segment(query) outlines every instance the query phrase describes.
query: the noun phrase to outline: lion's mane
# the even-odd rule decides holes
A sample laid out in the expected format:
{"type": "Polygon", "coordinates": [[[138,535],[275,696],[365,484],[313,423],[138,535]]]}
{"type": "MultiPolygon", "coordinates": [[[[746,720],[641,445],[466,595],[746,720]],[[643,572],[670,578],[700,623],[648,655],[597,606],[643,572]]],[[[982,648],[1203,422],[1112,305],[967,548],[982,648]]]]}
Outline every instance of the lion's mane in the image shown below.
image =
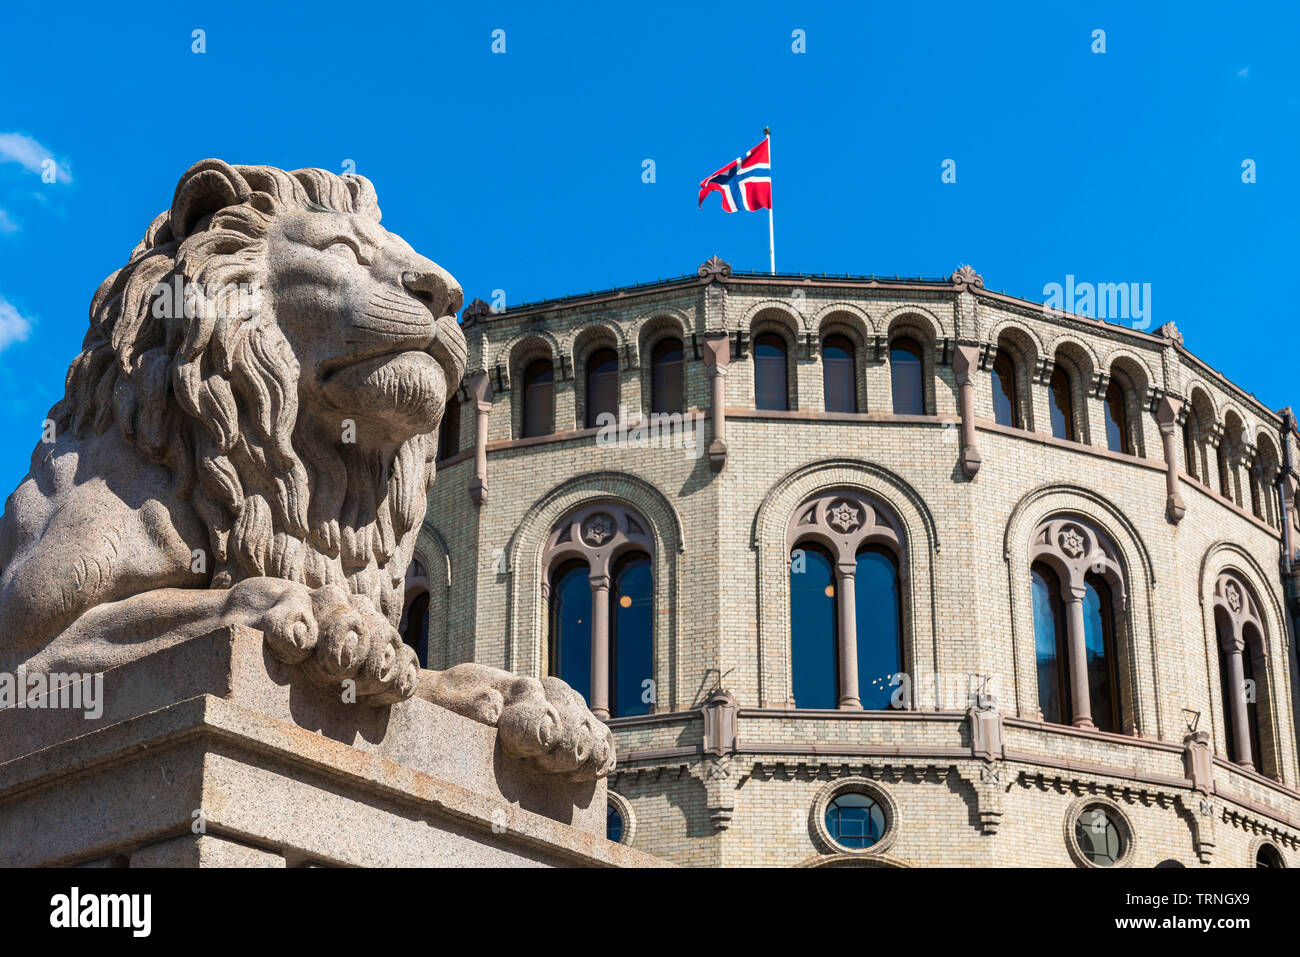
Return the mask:
{"type": "Polygon", "coordinates": [[[100,435],[116,425],[127,442],[172,472],[176,497],[189,501],[209,532],[214,589],[254,576],[282,577],[314,587],[337,583],[367,597],[395,624],[400,616],[404,575],[425,510],[434,447],[432,434],[410,437],[390,462],[311,437],[297,428],[299,363],[265,302],[246,315],[231,301],[187,317],[185,309],[155,309],[159,285],[175,287],[176,278],[204,289],[259,288],[265,279],[267,234],[276,215],[287,208],[323,209],[381,219],[375,191],[365,177],[313,169],[293,171],[206,161],[188,172],[169,211],[157,216],[125,266],[103,281],[91,303],[89,332],[66,377],[65,397],[49,413],[59,433],[100,435]],[[230,194],[213,204],[212,190],[230,194]]]}

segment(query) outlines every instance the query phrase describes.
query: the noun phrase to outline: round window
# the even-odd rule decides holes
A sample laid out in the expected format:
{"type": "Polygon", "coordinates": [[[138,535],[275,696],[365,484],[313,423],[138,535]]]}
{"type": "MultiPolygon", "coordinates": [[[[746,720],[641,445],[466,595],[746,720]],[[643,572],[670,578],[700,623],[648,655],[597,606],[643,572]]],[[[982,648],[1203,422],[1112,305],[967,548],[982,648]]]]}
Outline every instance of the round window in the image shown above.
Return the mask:
{"type": "Polygon", "coordinates": [[[1123,834],[1114,814],[1109,808],[1101,805],[1090,805],[1081,812],[1075,822],[1075,836],[1079,849],[1090,862],[1098,866],[1112,866],[1122,857],[1125,849],[1123,834]]]}
{"type": "Polygon", "coordinates": [[[606,835],[607,839],[613,842],[621,842],[622,837],[624,830],[624,823],[623,818],[619,811],[612,805],[607,805],[606,835]]]}
{"type": "Polygon", "coordinates": [[[838,844],[851,849],[863,849],[875,845],[884,834],[886,823],[885,812],[879,803],[865,794],[857,792],[845,792],[834,797],[827,806],[825,821],[827,832],[838,844]]]}

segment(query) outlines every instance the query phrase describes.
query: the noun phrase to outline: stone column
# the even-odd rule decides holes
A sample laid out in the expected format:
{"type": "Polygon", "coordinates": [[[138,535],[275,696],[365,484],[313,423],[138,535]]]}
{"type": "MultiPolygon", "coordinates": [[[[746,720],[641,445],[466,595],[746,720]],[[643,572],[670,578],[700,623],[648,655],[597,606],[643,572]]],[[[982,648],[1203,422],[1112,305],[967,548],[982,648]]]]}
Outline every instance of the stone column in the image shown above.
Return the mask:
{"type": "Polygon", "coordinates": [[[1065,599],[1067,632],[1067,650],[1070,672],[1070,702],[1073,726],[1090,729],[1095,728],[1091,715],[1083,609],[1083,600],[1086,589],[1082,586],[1071,586],[1065,599]]]}
{"type": "Polygon", "coordinates": [[[1236,764],[1243,767],[1253,767],[1245,690],[1244,668],[1242,656],[1245,651],[1244,640],[1235,632],[1223,647],[1226,659],[1227,675],[1221,677],[1228,685],[1227,691],[1228,707],[1231,713],[1231,730],[1236,764]]]}
{"type": "Polygon", "coordinates": [[[475,406],[475,469],[469,485],[470,498],[478,507],[487,503],[487,456],[486,447],[488,440],[489,417],[493,406],[493,392],[490,379],[486,372],[481,370],[469,378],[466,384],[475,406]]]}
{"type": "Polygon", "coordinates": [[[610,719],[609,696],[609,603],[611,579],[608,574],[592,574],[589,579],[592,595],[591,640],[591,672],[590,709],[595,716],[603,720],[610,719]]]}
{"type": "Polygon", "coordinates": [[[954,376],[959,388],[958,404],[961,421],[961,439],[960,462],[963,473],[968,480],[973,478],[980,468],[981,458],[976,446],[973,381],[972,372],[978,365],[978,347],[974,345],[958,345],[954,351],[952,362],[954,376]]]}
{"type": "Polygon", "coordinates": [[[842,709],[862,710],[858,684],[858,661],[857,657],[855,579],[856,562],[843,562],[836,565],[836,597],[839,621],[838,654],[840,681],[838,706],[842,709]]]}
{"type": "Polygon", "coordinates": [[[726,435],[726,395],[725,380],[730,358],[730,338],[724,330],[705,333],[703,357],[711,380],[711,414],[713,425],[713,438],[708,447],[708,454],[712,471],[719,472],[724,468],[727,454],[726,435]]]}
{"type": "Polygon", "coordinates": [[[1177,445],[1177,424],[1182,405],[1181,400],[1165,395],[1160,400],[1155,413],[1160,432],[1166,466],[1166,515],[1169,522],[1176,524],[1182,519],[1186,511],[1180,492],[1177,445]]]}

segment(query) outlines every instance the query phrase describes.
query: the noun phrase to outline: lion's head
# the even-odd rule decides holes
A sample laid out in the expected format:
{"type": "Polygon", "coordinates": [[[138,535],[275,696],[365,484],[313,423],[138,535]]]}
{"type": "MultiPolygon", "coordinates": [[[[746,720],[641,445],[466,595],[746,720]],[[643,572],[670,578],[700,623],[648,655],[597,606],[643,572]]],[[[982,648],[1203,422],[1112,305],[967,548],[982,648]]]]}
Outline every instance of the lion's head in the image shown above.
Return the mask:
{"type": "Polygon", "coordinates": [[[365,177],[313,169],[293,171],[204,160],[185,173],[177,187],[171,208],[156,218],[126,265],[103,282],[92,301],[89,333],[68,374],[66,396],[51,413],[59,430],[79,435],[118,427],[128,442],[173,472],[178,497],[190,501],[209,531],[214,588],[255,576],[287,578],[314,587],[335,583],[369,597],[395,625],[400,615],[403,577],[425,509],[438,422],[465,369],[465,340],[454,319],[463,296],[453,277],[381,226],[375,190],[365,177]]]}

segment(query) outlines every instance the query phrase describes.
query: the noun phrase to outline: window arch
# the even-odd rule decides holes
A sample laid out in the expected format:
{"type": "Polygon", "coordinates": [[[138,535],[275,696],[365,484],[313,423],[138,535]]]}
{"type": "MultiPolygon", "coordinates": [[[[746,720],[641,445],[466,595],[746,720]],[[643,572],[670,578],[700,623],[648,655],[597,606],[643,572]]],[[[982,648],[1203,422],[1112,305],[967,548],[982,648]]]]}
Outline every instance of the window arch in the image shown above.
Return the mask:
{"type": "Polygon", "coordinates": [[[1049,406],[1052,432],[1055,437],[1076,442],[1078,438],[1075,421],[1072,385],[1069,373],[1058,365],[1051,374],[1049,382],[1049,406]]]}
{"type": "Polygon", "coordinates": [[[554,371],[552,361],[548,358],[533,360],[524,370],[523,391],[522,434],[524,438],[550,434],[554,429],[554,371]]]}
{"type": "Polygon", "coordinates": [[[613,349],[603,348],[591,353],[586,360],[585,422],[586,428],[594,428],[600,425],[599,417],[603,415],[618,416],[619,394],[619,374],[617,353],[613,349]]]}
{"type": "Polygon", "coordinates": [[[1104,411],[1107,445],[1111,451],[1130,455],[1134,454],[1133,444],[1127,416],[1125,388],[1113,378],[1107,387],[1104,398],[1104,411]]]}
{"type": "Polygon", "coordinates": [[[1217,578],[1212,602],[1218,651],[1221,696],[1224,712],[1226,741],[1223,749],[1234,763],[1267,774],[1277,774],[1276,762],[1272,747],[1269,716],[1268,657],[1264,628],[1253,591],[1234,573],[1224,573],[1217,578]]]}
{"type": "Polygon", "coordinates": [[[547,573],[545,594],[550,614],[550,674],[559,677],[584,696],[594,715],[602,719],[649,713],[653,707],[653,695],[645,695],[653,683],[653,539],[643,518],[615,503],[598,503],[578,509],[559,522],[548,538],[543,560],[547,573]]]}
{"type": "Polygon", "coordinates": [[[758,410],[788,410],[788,398],[787,343],[784,337],[777,333],[770,332],[759,335],[754,341],[755,404],[758,410]]]}
{"type": "Polygon", "coordinates": [[[923,352],[920,344],[911,336],[898,336],[890,345],[890,364],[893,410],[895,414],[921,415],[925,413],[923,352]]]}
{"type": "Polygon", "coordinates": [[[397,630],[405,643],[414,649],[421,667],[428,667],[428,620],[430,601],[428,572],[419,556],[413,556],[405,577],[404,606],[397,630]]]}
{"type": "Polygon", "coordinates": [[[991,371],[992,397],[995,421],[1000,425],[1020,428],[1019,394],[1014,360],[1009,352],[999,346],[996,352],[991,371]]]}
{"type": "Polygon", "coordinates": [[[683,384],[683,345],[680,339],[670,337],[659,340],[652,349],[651,372],[651,413],[668,414],[682,412],[685,406],[683,384]]]}
{"type": "Polygon", "coordinates": [[[1042,522],[1031,541],[1030,558],[1036,658],[1038,663],[1039,701],[1044,721],[1119,733],[1124,729],[1125,713],[1119,677],[1118,638],[1119,614],[1124,610],[1125,594],[1122,569],[1113,546],[1087,523],[1072,517],[1058,517],[1042,522]]]}
{"type": "Polygon", "coordinates": [[[831,412],[857,413],[858,409],[856,389],[856,354],[853,344],[845,335],[829,335],[823,340],[822,353],[825,411],[831,412]]]}
{"type": "Polygon", "coordinates": [[[458,453],[460,446],[460,403],[457,395],[453,392],[447,398],[444,414],[439,428],[438,447],[438,460],[445,459],[458,453]]]}
{"type": "Polygon", "coordinates": [[[873,501],[853,490],[825,492],[799,506],[787,529],[787,541],[790,557],[790,595],[791,685],[797,707],[882,710],[893,707],[899,672],[904,671],[902,579],[902,541],[896,521],[873,501]]]}

